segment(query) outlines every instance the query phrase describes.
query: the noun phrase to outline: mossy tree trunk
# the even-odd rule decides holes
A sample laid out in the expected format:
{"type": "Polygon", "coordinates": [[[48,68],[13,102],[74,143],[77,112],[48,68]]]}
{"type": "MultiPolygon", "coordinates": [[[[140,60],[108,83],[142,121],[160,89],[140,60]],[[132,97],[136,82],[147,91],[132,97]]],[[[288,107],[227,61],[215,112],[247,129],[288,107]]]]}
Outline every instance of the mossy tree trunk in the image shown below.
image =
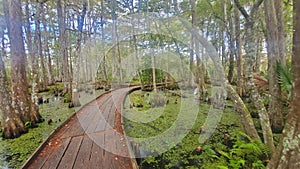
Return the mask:
{"type": "Polygon", "coordinates": [[[259,0],[251,7],[250,14],[246,11],[244,7],[240,4],[239,0],[234,0],[236,5],[245,18],[246,19],[245,26],[245,44],[244,46],[246,54],[245,59],[245,74],[247,87],[247,91],[250,95],[251,99],[255,106],[258,112],[262,129],[265,144],[267,145],[270,150],[271,155],[274,153],[275,149],[273,138],[273,134],[272,132],[268,113],[263,103],[263,101],[253,81],[253,77],[252,75],[253,71],[254,61],[256,51],[255,46],[256,43],[254,30],[255,18],[256,15],[260,5],[263,3],[263,0],[259,0]]]}
{"type": "Polygon", "coordinates": [[[260,138],[255,128],[253,120],[250,113],[248,109],[241,98],[238,94],[228,82],[226,85],[226,90],[228,95],[234,102],[236,104],[237,110],[241,118],[241,120],[244,130],[248,136],[249,135],[252,138],[260,140],[260,138]]]}

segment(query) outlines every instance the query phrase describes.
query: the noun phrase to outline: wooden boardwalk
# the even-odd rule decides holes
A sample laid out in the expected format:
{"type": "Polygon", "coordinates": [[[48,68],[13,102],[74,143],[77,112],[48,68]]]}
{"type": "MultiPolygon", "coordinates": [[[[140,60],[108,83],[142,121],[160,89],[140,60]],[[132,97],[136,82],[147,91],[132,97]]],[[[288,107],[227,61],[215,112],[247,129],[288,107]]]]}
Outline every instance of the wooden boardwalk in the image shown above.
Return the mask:
{"type": "Polygon", "coordinates": [[[139,87],[129,87],[115,90],[111,92],[104,94],[95,100],[86,105],[73,116],[51,136],[39,150],[28,161],[23,168],[36,169],[54,169],[58,168],[65,169],[73,168],[84,169],[133,169],[137,168],[136,162],[131,152],[130,147],[123,135],[122,121],[121,116],[121,111],[125,97],[129,91],[139,87]]]}

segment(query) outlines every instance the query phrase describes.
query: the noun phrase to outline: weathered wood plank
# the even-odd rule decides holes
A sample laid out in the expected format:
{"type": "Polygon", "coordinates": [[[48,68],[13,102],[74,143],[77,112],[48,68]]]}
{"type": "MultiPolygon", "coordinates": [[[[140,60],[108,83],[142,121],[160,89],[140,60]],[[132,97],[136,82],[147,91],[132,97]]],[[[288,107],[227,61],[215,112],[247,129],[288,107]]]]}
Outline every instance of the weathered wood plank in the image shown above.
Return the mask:
{"type": "Polygon", "coordinates": [[[89,163],[90,158],[92,150],[93,141],[86,135],[85,135],[79,150],[75,163],[73,167],[75,169],[82,169],[87,167],[89,163]]]}
{"type": "Polygon", "coordinates": [[[71,141],[61,160],[59,164],[58,169],[63,169],[72,168],[75,163],[76,158],[78,154],[79,150],[80,147],[83,139],[83,136],[78,136],[80,137],[72,137],[71,141]]]}
{"type": "Polygon", "coordinates": [[[63,142],[55,146],[59,147],[53,151],[53,152],[49,157],[42,167],[44,169],[56,169],[61,160],[61,159],[63,156],[65,152],[68,147],[71,140],[71,138],[68,138],[61,140],[63,142]]]}
{"type": "Polygon", "coordinates": [[[105,154],[105,152],[103,148],[104,142],[104,134],[102,133],[96,133],[98,134],[93,134],[93,145],[91,151],[90,159],[89,163],[88,168],[95,169],[108,168],[104,165],[104,161],[103,157],[105,154]]]}
{"type": "Polygon", "coordinates": [[[89,125],[86,131],[87,133],[91,133],[95,132],[95,130],[99,122],[103,122],[103,120],[105,120],[104,114],[102,113],[106,112],[108,107],[110,107],[110,103],[109,101],[111,101],[111,96],[110,99],[107,100],[107,102],[106,102],[101,106],[99,111],[98,112],[94,112],[95,114],[94,118],[90,121],[89,125]]]}

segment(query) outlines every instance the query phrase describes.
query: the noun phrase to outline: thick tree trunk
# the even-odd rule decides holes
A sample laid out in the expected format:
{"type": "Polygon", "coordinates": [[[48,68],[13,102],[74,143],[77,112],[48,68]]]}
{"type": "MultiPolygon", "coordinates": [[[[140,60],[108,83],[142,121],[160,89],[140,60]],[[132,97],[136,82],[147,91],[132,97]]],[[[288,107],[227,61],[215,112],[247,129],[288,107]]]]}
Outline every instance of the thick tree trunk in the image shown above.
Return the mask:
{"type": "Polygon", "coordinates": [[[35,104],[31,102],[29,95],[27,79],[26,74],[26,64],[27,64],[25,51],[22,32],[22,15],[21,4],[20,0],[10,0],[9,3],[9,14],[10,18],[9,31],[9,35],[11,46],[11,67],[12,91],[13,89],[12,98],[13,96],[12,102],[13,108],[20,114],[23,122],[31,121],[29,122],[35,123],[39,121],[40,117],[39,113],[33,110],[37,110],[34,108],[35,104]]]}
{"type": "MultiPolygon", "coordinates": [[[[2,118],[2,122],[1,124],[4,138],[15,138],[21,135],[21,133],[26,132],[26,130],[24,124],[21,119],[12,108],[11,104],[12,104],[11,96],[9,91],[10,87],[9,87],[4,63],[2,59],[2,54],[5,52],[1,51],[0,52],[0,96],[1,94],[0,101],[0,115],[2,118]]],[[[0,37],[3,38],[4,36],[4,27],[3,30],[0,26],[0,37]]]]}
{"type": "Polygon", "coordinates": [[[267,168],[272,169],[296,169],[300,168],[300,126],[300,94],[300,46],[300,0],[293,1],[294,13],[294,28],[293,45],[292,68],[292,73],[293,81],[291,101],[291,108],[287,117],[286,123],[283,134],[283,138],[280,142],[278,149],[275,155],[271,160],[267,168]]]}
{"type": "Polygon", "coordinates": [[[281,132],[283,128],[282,102],[281,101],[281,89],[278,81],[277,72],[277,64],[281,62],[280,54],[279,51],[279,47],[280,45],[278,39],[279,34],[278,33],[278,29],[276,15],[275,11],[274,2],[273,0],[265,0],[264,3],[265,15],[267,30],[266,29],[267,35],[267,43],[268,59],[268,63],[269,85],[269,89],[270,95],[269,100],[269,113],[271,126],[273,131],[277,133],[281,132]]]}

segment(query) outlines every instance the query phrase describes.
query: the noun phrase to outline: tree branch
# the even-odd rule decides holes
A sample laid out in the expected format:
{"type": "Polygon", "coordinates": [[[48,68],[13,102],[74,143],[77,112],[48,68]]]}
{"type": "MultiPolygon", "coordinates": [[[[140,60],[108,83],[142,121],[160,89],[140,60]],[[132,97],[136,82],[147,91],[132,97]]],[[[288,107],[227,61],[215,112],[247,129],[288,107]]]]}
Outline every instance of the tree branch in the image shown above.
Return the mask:
{"type": "Polygon", "coordinates": [[[251,9],[250,15],[251,15],[257,11],[260,6],[263,2],[265,0],[258,0],[253,6],[251,9]]]}
{"type": "Polygon", "coordinates": [[[239,0],[234,0],[234,2],[236,6],[245,18],[247,21],[249,19],[249,15],[245,9],[245,8],[241,6],[243,5],[241,5],[239,0]]]}

